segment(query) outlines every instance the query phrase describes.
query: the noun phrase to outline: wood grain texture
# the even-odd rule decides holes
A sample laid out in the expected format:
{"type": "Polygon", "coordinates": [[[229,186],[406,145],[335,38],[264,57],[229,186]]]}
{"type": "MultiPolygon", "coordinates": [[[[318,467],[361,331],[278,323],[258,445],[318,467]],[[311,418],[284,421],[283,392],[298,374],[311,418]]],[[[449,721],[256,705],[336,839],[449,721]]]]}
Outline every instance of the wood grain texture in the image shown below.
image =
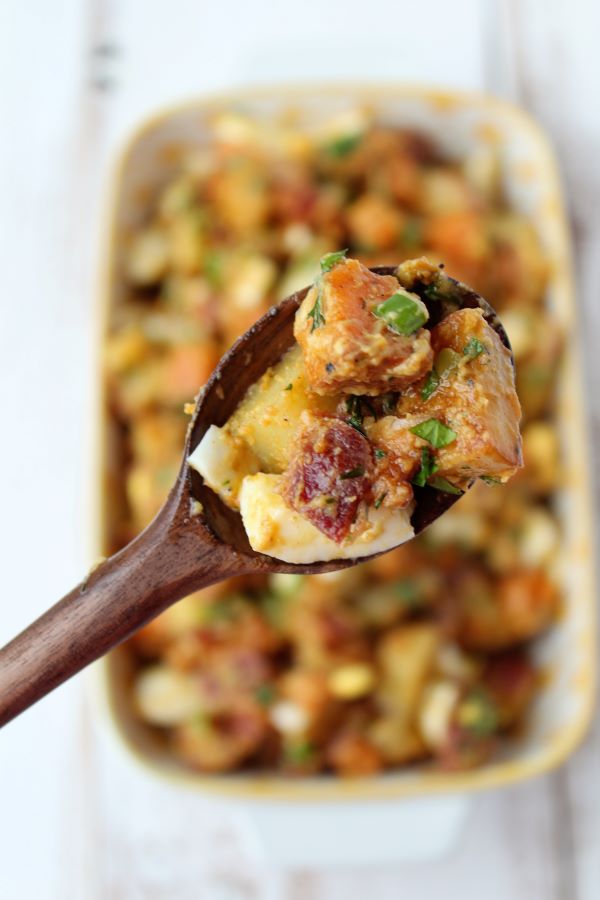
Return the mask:
{"type": "MultiPolygon", "coordinates": [[[[241,37],[219,43],[223,53],[209,52],[221,17],[237,23],[249,42],[261,40],[259,75],[264,81],[278,72],[263,52],[271,34],[279,41],[286,19],[257,2],[234,18],[229,4],[215,9],[186,0],[164,4],[66,0],[53,4],[6,2],[2,5],[0,107],[10,141],[0,142],[0,224],[5,296],[18,299],[0,331],[3,358],[14,375],[3,383],[4,469],[19,476],[20,498],[8,482],[2,499],[13,515],[3,546],[14,543],[14,532],[29,529],[36,539],[36,558],[5,556],[1,626],[4,639],[42,611],[49,595],[58,595],[86,570],[85,529],[65,524],[86,522],[85,489],[90,446],[81,439],[92,344],[91,326],[101,203],[111,152],[142,114],[166,101],[243,80],[241,37]],[[44,515],[32,519],[29,510],[39,496],[39,457],[34,451],[40,430],[51,437],[57,420],[68,424],[60,442],[72,447],[66,466],[51,440],[45,449],[44,470],[64,475],[43,481],[44,507],[61,507],[64,526],[50,533],[44,515]],[[56,388],[53,408],[33,431],[23,407],[23,395],[37,396],[40,382],[56,388]],[[26,359],[18,350],[18,335],[24,327],[36,342],[37,356],[26,359]],[[30,581],[26,588],[15,576],[29,565],[30,581]],[[255,19],[260,35],[246,27],[250,14],[255,19]]],[[[581,749],[559,773],[509,790],[477,797],[462,842],[449,857],[425,866],[416,864],[376,871],[304,872],[280,877],[252,865],[233,829],[228,810],[198,803],[199,798],[166,791],[116,755],[84,703],[78,678],[5,729],[0,747],[0,787],[4,817],[0,894],[4,900],[233,900],[237,898],[299,900],[396,900],[401,897],[507,900],[596,900],[600,893],[600,733],[597,723],[581,749]]],[[[582,0],[506,0],[511,22],[509,48],[519,53],[515,98],[541,120],[557,146],[573,215],[594,444],[600,447],[600,356],[600,306],[597,301],[597,273],[600,266],[600,225],[597,93],[600,77],[598,5],[582,0]]],[[[490,58],[477,43],[472,19],[487,2],[427,3],[418,4],[371,3],[372,20],[385,21],[403,52],[381,54],[371,70],[381,77],[446,81],[454,85],[482,87],[487,76],[479,62],[490,58]]],[[[286,25],[301,38],[326,12],[307,3],[290,12],[286,25]]],[[[312,76],[345,77],[351,62],[338,66],[320,54],[310,62],[312,76]]],[[[332,3],[326,22],[344,49],[344,9],[332,3]]],[[[351,64],[356,78],[369,73],[369,55],[363,44],[364,56],[351,64]]],[[[360,25],[360,10],[352,7],[353,20],[360,25]]]]}

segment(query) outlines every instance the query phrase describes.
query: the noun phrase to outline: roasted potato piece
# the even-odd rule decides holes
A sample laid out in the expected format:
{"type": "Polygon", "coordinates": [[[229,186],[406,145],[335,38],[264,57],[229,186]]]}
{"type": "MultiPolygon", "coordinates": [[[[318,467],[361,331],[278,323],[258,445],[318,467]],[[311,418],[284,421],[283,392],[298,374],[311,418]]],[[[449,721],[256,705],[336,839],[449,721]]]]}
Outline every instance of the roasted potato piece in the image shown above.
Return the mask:
{"type": "Polygon", "coordinates": [[[494,331],[486,322],[480,310],[463,309],[451,314],[432,330],[431,341],[441,373],[438,386],[430,393],[427,380],[423,380],[407,388],[401,396],[397,409],[398,416],[417,416],[442,422],[456,434],[456,439],[439,448],[436,456],[437,474],[452,481],[484,476],[507,480],[522,463],[519,423],[521,412],[514,386],[514,376],[510,355],[494,331]],[[439,363],[440,359],[448,361],[443,369],[439,363]]]}
{"type": "Polygon", "coordinates": [[[312,389],[320,394],[343,393],[374,395],[401,389],[418,379],[431,368],[432,360],[429,332],[421,327],[428,318],[427,310],[419,298],[404,291],[393,276],[380,276],[372,273],[356,260],[341,260],[328,270],[308,293],[297,314],[294,329],[295,336],[302,349],[308,382],[312,389]],[[414,314],[405,334],[389,328],[382,305],[399,294],[411,308],[414,314]]]}

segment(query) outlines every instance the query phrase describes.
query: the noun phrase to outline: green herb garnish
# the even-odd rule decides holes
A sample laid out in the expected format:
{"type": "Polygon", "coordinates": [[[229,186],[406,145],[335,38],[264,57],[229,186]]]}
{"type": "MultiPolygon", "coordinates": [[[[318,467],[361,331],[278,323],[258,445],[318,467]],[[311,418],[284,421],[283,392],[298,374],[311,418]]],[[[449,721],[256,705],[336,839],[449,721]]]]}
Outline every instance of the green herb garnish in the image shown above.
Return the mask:
{"type": "Polygon", "coordinates": [[[421,223],[416,219],[413,218],[408,220],[403,231],[401,238],[403,244],[411,247],[420,243],[422,239],[422,230],[421,223]]]}
{"type": "Polygon", "coordinates": [[[473,360],[482,353],[487,353],[489,352],[487,348],[483,343],[473,336],[468,341],[464,348],[463,353],[469,360],[473,360]]]}
{"type": "Polygon", "coordinates": [[[458,725],[476,736],[483,737],[488,736],[497,731],[499,724],[498,711],[488,693],[480,688],[473,688],[458,707],[457,714],[458,725]]]}
{"type": "Polygon", "coordinates": [[[428,318],[428,314],[422,304],[405,293],[397,292],[374,308],[373,314],[384,320],[388,327],[397,333],[407,336],[413,334],[424,325],[428,318]]]}
{"type": "Polygon", "coordinates": [[[491,485],[495,485],[502,484],[501,480],[492,476],[480,476],[480,480],[481,480],[487,484],[491,485]]]}
{"type": "Polygon", "coordinates": [[[267,683],[263,683],[256,688],[254,694],[257,701],[261,706],[270,706],[274,701],[276,693],[273,685],[267,683]]]}
{"type": "Polygon", "coordinates": [[[425,440],[437,449],[444,447],[455,441],[457,437],[457,433],[443,424],[442,422],[435,418],[431,418],[411,428],[411,432],[425,440]]]}
{"type": "Polygon", "coordinates": [[[203,269],[205,277],[213,287],[219,287],[223,279],[223,258],[221,254],[215,251],[206,252],[203,262],[203,269]]]}
{"type": "Polygon", "coordinates": [[[428,374],[424,384],[421,390],[421,396],[423,400],[428,400],[438,387],[440,382],[440,378],[434,368],[428,374]]]}
{"type": "Polygon", "coordinates": [[[345,249],[344,250],[327,253],[320,260],[320,265],[321,273],[329,272],[331,269],[345,258],[348,251],[349,250],[345,249]]]}
{"type": "Polygon", "coordinates": [[[292,390],[293,385],[291,384],[293,383],[289,383],[285,388],[285,389],[283,390],[288,391],[292,390]]]}
{"type": "Polygon", "coordinates": [[[419,605],[419,595],[417,587],[413,579],[408,578],[404,578],[393,584],[393,589],[394,593],[402,603],[409,607],[413,607],[419,605]]]}
{"type": "Polygon", "coordinates": [[[439,285],[435,283],[431,283],[425,287],[423,293],[428,299],[437,301],[447,299],[445,293],[440,289],[439,285]]]}
{"type": "Polygon", "coordinates": [[[286,759],[293,764],[301,764],[310,761],[314,754],[314,748],[311,742],[307,740],[302,740],[287,745],[284,751],[286,759]]]}
{"type": "Polygon", "coordinates": [[[386,451],[383,450],[379,448],[374,449],[374,454],[376,459],[380,459],[386,457],[387,455],[386,451]]]}
{"type": "Polygon", "coordinates": [[[343,480],[357,478],[362,476],[366,473],[364,467],[356,467],[341,474],[340,477],[343,480]]]}
{"type": "Polygon", "coordinates": [[[379,496],[375,501],[374,503],[374,507],[375,509],[379,509],[384,500],[387,495],[387,492],[385,492],[379,496]]]}
{"type": "Polygon", "coordinates": [[[326,321],[321,308],[321,293],[319,288],[315,302],[312,308],[307,315],[308,317],[312,318],[312,322],[311,333],[326,323],[326,321]]]}
{"type": "Polygon", "coordinates": [[[225,487],[229,486],[231,482],[230,483],[230,479],[226,479],[226,480],[222,482],[222,486],[225,487]]]}
{"type": "Polygon", "coordinates": [[[348,155],[356,149],[362,140],[363,134],[359,132],[343,135],[333,140],[327,144],[325,149],[330,156],[339,159],[343,158],[348,155]]]}
{"type": "Polygon", "coordinates": [[[346,410],[348,414],[346,422],[363,435],[365,435],[363,427],[363,415],[362,411],[361,398],[355,395],[349,395],[346,399],[346,410]]]}
{"type": "Polygon", "coordinates": [[[420,469],[412,480],[412,483],[417,486],[425,486],[429,477],[437,471],[438,466],[431,452],[428,448],[423,448],[421,455],[421,465],[420,469]]]}
{"type": "Polygon", "coordinates": [[[440,476],[433,476],[428,482],[430,486],[447,493],[456,495],[460,495],[464,492],[458,488],[446,479],[440,476]]]}

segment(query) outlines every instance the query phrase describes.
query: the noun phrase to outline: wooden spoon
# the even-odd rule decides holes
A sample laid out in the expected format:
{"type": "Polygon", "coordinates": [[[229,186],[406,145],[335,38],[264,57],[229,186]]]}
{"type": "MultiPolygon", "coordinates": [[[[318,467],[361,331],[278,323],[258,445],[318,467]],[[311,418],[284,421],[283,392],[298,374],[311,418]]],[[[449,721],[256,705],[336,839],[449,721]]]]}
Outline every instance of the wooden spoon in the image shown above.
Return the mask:
{"type": "MultiPolygon", "coordinates": [[[[187,459],[212,423],[220,427],[228,420],[247,390],[292,345],[294,316],[309,288],[304,288],[273,308],[245,333],[221,360],[200,395],[187,435],[181,467],[176,481],[162,509],[148,527],[122,550],[100,564],[76,587],[0,651],[0,726],[10,720],[77,672],[121,642],[176,601],[194,591],[230,577],[245,574],[286,573],[325,573],[353,565],[371,557],[294,566],[251,550],[240,516],[224,505],[217,495],[204,486],[201,476],[188,466],[187,459]],[[202,512],[196,515],[197,501],[202,504],[202,512]]],[[[431,326],[458,307],[481,308],[485,317],[510,351],[509,341],[495,312],[480,296],[462,284],[448,278],[453,303],[446,309],[443,301],[427,301],[431,326]]],[[[459,499],[455,495],[426,488],[419,490],[412,522],[417,535],[459,499]]],[[[377,267],[372,270],[379,274],[394,274],[395,267],[377,267]]]]}

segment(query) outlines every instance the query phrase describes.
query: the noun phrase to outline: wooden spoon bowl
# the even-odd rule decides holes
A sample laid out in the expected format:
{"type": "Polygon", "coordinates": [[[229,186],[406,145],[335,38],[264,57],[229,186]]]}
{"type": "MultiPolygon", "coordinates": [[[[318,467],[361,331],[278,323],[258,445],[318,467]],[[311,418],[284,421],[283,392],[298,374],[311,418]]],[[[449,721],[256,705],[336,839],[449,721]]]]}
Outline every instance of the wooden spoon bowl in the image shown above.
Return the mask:
{"type": "MultiPolygon", "coordinates": [[[[188,431],[179,475],[162,509],[148,527],[130,544],[95,568],[81,583],[0,651],[0,725],[4,724],[74,674],[124,640],[174,602],[192,592],[232,576],[263,573],[323,573],[345,568],[373,557],[294,566],[251,550],[240,515],[228,508],[187,463],[188,456],[196,448],[210,425],[221,426],[227,421],[251,385],[292,346],[295,313],[310,288],[302,289],[269,311],[224,355],[199,397],[188,431]]],[[[448,277],[448,300],[422,298],[429,308],[431,326],[457,308],[479,308],[509,350],[509,341],[495,312],[477,293],[448,277]]],[[[460,498],[426,487],[416,490],[416,504],[411,521],[417,535],[460,498]]],[[[371,270],[379,274],[393,275],[396,267],[378,267],[371,270]]]]}

